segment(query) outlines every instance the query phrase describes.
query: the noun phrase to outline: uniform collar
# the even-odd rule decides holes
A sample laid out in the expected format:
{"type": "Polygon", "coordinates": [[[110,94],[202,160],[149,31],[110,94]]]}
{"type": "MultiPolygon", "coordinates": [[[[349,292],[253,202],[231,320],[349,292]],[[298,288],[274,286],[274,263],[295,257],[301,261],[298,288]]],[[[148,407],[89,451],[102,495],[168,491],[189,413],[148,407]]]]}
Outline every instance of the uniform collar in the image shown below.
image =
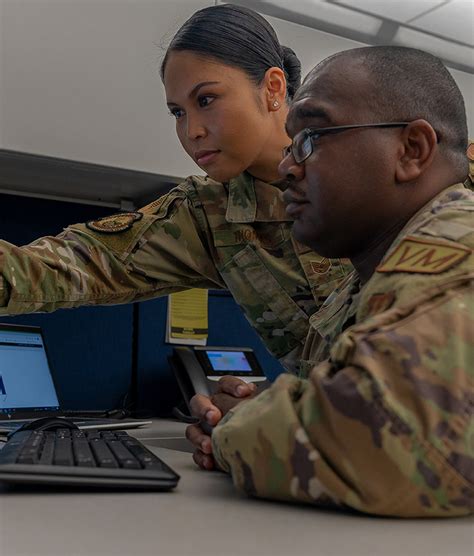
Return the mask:
{"type": "Polygon", "coordinates": [[[343,280],[343,281],[329,296],[318,311],[309,318],[310,327],[318,333],[325,340],[328,345],[332,345],[342,331],[349,316],[354,314],[357,309],[361,291],[361,287],[359,277],[355,270],[343,280]]]}
{"type": "Polygon", "coordinates": [[[230,223],[273,222],[277,221],[282,222],[291,220],[286,214],[285,206],[282,199],[282,191],[278,184],[273,184],[261,181],[256,179],[248,173],[246,171],[237,177],[230,180],[228,184],[229,198],[226,213],[226,221],[230,223]]]}
{"type": "Polygon", "coordinates": [[[256,217],[257,207],[257,202],[255,190],[254,178],[246,172],[229,181],[229,199],[226,214],[226,222],[241,223],[254,222],[256,217]]]}
{"type": "Polygon", "coordinates": [[[423,223],[432,219],[433,215],[444,208],[450,203],[463,200],[473,194],[466,188],[465,184],[457,183],[445,189],[440,192],[413,215],[400,232],[387,250],[379,263],[378,267],[382,265],[393,253],[406,237],[423,226],[423,223]]]}

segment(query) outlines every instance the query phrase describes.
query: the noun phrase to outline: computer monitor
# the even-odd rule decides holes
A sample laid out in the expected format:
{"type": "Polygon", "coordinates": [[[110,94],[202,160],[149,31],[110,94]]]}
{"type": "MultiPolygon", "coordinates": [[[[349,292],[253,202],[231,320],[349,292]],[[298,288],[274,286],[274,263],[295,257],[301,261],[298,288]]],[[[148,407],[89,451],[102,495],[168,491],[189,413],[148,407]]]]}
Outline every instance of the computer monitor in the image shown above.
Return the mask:
{"type": "Polygon", "coordinates": [[[49,362],[41,329],[36,327],[0,324],[0,418],[10,418],[20,419],[24,417],[30,417],[33,412],[39,417],[59,410],[59,402],[49,362]]]}

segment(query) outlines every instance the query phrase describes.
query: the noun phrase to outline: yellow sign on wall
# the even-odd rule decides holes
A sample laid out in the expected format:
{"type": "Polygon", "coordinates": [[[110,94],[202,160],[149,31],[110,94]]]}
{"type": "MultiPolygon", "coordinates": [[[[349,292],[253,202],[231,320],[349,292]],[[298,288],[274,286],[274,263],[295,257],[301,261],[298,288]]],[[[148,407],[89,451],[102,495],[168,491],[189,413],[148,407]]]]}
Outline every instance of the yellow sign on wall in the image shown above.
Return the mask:
{"type": "Polygon", "coordinates": [[[168,304],[167,342],[172,343],[202,345],[206,345],[208,334],[208,290],[204,289],[190,289],[185,291],[176,293],[169,295],[168,304]]]}

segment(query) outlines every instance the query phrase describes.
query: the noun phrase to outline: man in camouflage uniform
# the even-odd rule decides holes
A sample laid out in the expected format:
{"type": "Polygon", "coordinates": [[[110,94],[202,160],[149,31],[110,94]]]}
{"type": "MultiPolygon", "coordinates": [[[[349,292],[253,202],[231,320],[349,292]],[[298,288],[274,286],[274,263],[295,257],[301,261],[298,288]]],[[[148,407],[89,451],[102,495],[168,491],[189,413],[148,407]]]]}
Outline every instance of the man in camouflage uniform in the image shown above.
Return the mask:
{"type": "Polygon", "coordinates": [[[291,236],[291,219],[286,215],[281,188],[276,184],[264,183],[245,173],[224,185],[209,178],[193,176],[167,194],[138,212],[115,215],[84,224],[71,225],[57,237],[42,238],[27,246],[18,247],[0,240],[0,314],[17,314],[99,304],[114,304],[145,300],[190,288],[228,288],[269,350],[289,370],[296,371],[308,327],[308,318],[348,272],[349,262],[331,261],[298,244],[291,236]]]}
{"type": "Polygon", "coordinates": [[[324,61],[312,71],[293,101],[287,123],[294,144],[279,168],[291,183],[284,196],[290,213],[295,215],[294,236],[328,256],[350,256],[356,270],[313,317],[304,353],[308,379],[282,374],[273,386],[251,400],[235,405],[235,400],[225,394],[217,394],[212,401],[225,415],[212,434],[213,455],[219,467],[230,473],[236,486],[252,496],[350,507],[367,513],[404,517],[453,516],[471,513],[474,508],[474,325],[474,254],[474,193],[461,184],[468,170],[464,154],[467,135],[464,106],[459,90],[439,60],[419,51],[397,47],[371,47],[343,52],[324,61]],[[351,124],[359,129],[337,130],[337,135],[309,134],[308,130],[351,124]],[[360,124],[380,123],[399,122],[394,128],[360,128],[360,124]],[[345,166],[339,169],[333,164],[345,152],[345,166]]]}

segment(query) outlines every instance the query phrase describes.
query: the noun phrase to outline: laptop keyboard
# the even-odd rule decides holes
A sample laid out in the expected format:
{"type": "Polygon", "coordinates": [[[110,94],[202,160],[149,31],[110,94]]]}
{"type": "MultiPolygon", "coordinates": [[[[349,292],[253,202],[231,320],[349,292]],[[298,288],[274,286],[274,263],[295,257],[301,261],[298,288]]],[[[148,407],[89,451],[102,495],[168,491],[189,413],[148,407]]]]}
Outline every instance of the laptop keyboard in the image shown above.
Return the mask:
{"type": "Polygon", "coordinates": [[[68,485],[82,485],[111,487],[168,489],[175,487],[180,477],[139,441],[123,431],[109,431],[59,429],[55,431],[21,431],[13,435],[0,452],[0,481],[23,483],[50,483],[68,485]]]}

